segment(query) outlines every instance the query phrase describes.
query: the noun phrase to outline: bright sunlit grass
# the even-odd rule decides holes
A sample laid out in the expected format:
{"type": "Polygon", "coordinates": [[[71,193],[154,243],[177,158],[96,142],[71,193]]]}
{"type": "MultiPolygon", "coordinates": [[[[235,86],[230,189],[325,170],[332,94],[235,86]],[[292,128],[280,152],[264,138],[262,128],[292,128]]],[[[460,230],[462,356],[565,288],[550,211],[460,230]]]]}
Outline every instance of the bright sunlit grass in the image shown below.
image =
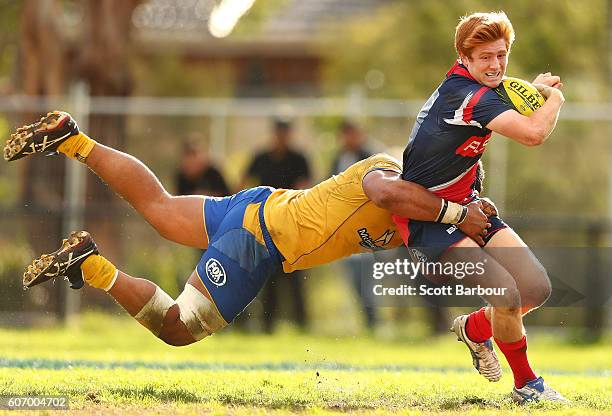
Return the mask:
{"type": "MultiPolygon", "coordinates": [[[[192,414],[198,412],[242,414],[265,413],[326,413],[330,411],[348,411],[360,414],[381,414],[391,412],[407,412],[411,414],[524,414],[526,409],[512,404],[508,396],[513,382],[508,368],[500,383],[488,383],[472,369],[468,350],[451,336],[416,342],[379,340],[371,337],[345,338],[317,337],[288,331],[272,336],[232,333],[220,334],[189,347],[177,348],[165,345],[131,320],[93,314],[87,315],[78,329],[0,330],[0,395],[69,395],[71,409],[120,414],[142,414],[153,412],[168,414],[192,414]]],[[[612,409],[612,347],[609,343],[586,346],[569,345],[549,337],[532,335],[529,352],[532,362],[549,383],[566,395],[573,403],[571,407],[531,406],[530,411],[554,414],[609,414],[612,409]]]]}

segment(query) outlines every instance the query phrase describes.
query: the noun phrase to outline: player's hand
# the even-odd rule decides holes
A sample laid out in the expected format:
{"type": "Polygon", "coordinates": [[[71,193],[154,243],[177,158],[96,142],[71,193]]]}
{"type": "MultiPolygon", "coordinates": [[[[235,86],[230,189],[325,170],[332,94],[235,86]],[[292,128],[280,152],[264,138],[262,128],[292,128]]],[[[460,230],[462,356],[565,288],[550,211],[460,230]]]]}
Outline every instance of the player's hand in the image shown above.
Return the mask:
{"type": "Polygon", "coordinates": [[[545,73],[542,73],[537,76],[531,84],[541,84],[555,88],[560,89],[564,86],[559,76],[553,75],[549,72],[545,73]]]}
{"type": "Polygon", "coordinates": [[[565,100],[562,92],[558,88],[554,88],[550,86],[543,84],[535,83],[537,84],[533,84],[536,89],[540,92],[545,99],[550,99],[548,98],[554,94],[560,95],[559,96],[560,100],[563,101],[565,100]]]}
{"type": "Polygon", "coordinates": [[[481,197],[479,200],[481,207],[481,209],[483,212],[487,217],[496,216],[498,215],[498,210],[496,206],[489,198],[481,197]]]}
{"type": "Polygon", "coordinates": [[[491,225],[488,221],[488,219],[481,209],[479,202],[473,202],[467,205],[468,211],[466,217],[462,223],[457,225],[459,229],[481,246],[485,246],[485,242],[483,238],[487,230],[491,225]]]}

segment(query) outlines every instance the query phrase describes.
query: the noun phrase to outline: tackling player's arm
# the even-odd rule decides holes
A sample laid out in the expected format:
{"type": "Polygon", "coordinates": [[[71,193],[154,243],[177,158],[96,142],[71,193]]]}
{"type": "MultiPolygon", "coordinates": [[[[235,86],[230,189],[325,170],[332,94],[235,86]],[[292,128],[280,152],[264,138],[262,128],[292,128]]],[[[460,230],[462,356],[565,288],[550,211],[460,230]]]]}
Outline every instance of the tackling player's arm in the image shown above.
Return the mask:
{"type": "Polygon", "coordinates": [[[464,208],[458,204],[446,201],[436,196],[421,185],[401,179],[400,174],[396,172],[384,170],[375,170],[368,173],[363,180],[363,188],[366,195],[371,200],[379,207],[399,216],[422,221],[434,221],[454,224],[466,234],[479,244],[484,245],[483,235],[490,224],[487,217],[482,211],[480,203],[471,203],[464,208]],[[457,215],[452,214],[454,209],[457,215]]]}
{"type": "MultiPolygon", "coordinates": [[[[546,98],[546,102],[529,117],[524,116],[517,112],[512,110],[506,111],[502,113],[489,122],[486,127],[491,130],[502,135],[517,141],[522,144],[529,146],[534,146],[542,144],[545,141],[555,128],[561,107],[565,100],[563,94],[560,89],[543,84],[535,84],[535,86],[542,95],[546,98]]],[[[560,86],[559,82],[555,85],[560,86]]]]}

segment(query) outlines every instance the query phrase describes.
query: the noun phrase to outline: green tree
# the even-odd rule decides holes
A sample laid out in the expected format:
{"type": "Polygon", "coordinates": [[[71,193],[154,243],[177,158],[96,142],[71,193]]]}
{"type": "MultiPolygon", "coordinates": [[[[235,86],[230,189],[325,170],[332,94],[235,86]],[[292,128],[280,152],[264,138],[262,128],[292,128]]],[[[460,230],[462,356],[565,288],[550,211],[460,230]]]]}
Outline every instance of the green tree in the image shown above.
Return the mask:
{"type": "Polygon", "coordinates": [[[369,91],[370,96],[409,98],[422,98],[428,96],[455,59],[454,30],[460,16],[477,11],[504,10],[512,21],[517,35],[510,58],[508,73],[523,78],[532,79],[537,73],[549,71],[561,74],[566,81],[568,99],[589,101],[605,99],[603,86],[606,80],[606,20],[604,0],[587,0],[583,2],[546,0],[535,2],[531,0],[498,1],[464,0],[449,2],[441,0],[425,1],[397,1],[373,14],[348,22],[340,35],[321,43],[321,50],[325,57],[325,79],[329,90],[354,84],[366,85],[365,78],[370,70],[382,71],[385,81],[383,86],[369,91]]]}
{"type": "Polygon", "coordinates": [[[18,23],[21,3],[9,0],[0,0],[0,88],[8,88],[17,57],[17,52],[19,37],[18,23]]]}
{"type": "MultiPolygon", "coordinates": [[[[461,0],[451,2],[433,0],[429,1],[396,1],[372,15],[348,22],[338,36],[321,44],[326,58],[325,79],[328,91],[344,94],[349,85],[362,85],[370,97],[389,97],[425,100],[443,79],[445,73],[455,60],[454,31],[460,17],[473,12],[504,10],[513,23],[517,38],[511,52],[507,74],[530,80],[540,72],[550,71],[561,75],[565,84],[564,91],[568,103],[602,101],[607,100],[606,0],[588,0],[580,2],[544,0],[537,2],[526,0],[501,1],[461,0]],[[368,72],[374,70],[382,72],[385,82],[379,89],[368,89],[366,80],[368,72]]],[[[549,142],[539,148],[533,149],[515,144],[509,145],[508,158],[506,212],[536,213],[547,212],[600,216],[605,214],[607,202],[605,192],[594,192],[606,188],[608,163],[607,146],[602,123],[561,121],[549,142]],[[552,208],[550,201],[556,201],[552,208]]]]}

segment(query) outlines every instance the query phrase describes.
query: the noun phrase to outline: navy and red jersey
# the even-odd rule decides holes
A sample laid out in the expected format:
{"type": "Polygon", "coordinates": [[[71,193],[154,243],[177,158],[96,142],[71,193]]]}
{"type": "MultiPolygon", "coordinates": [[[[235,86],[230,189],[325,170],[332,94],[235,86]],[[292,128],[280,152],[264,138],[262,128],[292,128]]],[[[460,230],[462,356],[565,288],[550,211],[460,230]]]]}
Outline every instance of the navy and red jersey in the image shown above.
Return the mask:
{"type": "Polygon", "coordinates": [[[477,177],[478,163],[492,134],[485,126],[500,114],[511,109],[493,90],[477,82],[469,73],[466,67],[457,62],[447,74],[445,79],[421,109],[409,138],[408,144],[403,155],[403,179],[420,184],[438,196],[457,203],[467,203],[477,195],[474,187],[477,177]]]}

